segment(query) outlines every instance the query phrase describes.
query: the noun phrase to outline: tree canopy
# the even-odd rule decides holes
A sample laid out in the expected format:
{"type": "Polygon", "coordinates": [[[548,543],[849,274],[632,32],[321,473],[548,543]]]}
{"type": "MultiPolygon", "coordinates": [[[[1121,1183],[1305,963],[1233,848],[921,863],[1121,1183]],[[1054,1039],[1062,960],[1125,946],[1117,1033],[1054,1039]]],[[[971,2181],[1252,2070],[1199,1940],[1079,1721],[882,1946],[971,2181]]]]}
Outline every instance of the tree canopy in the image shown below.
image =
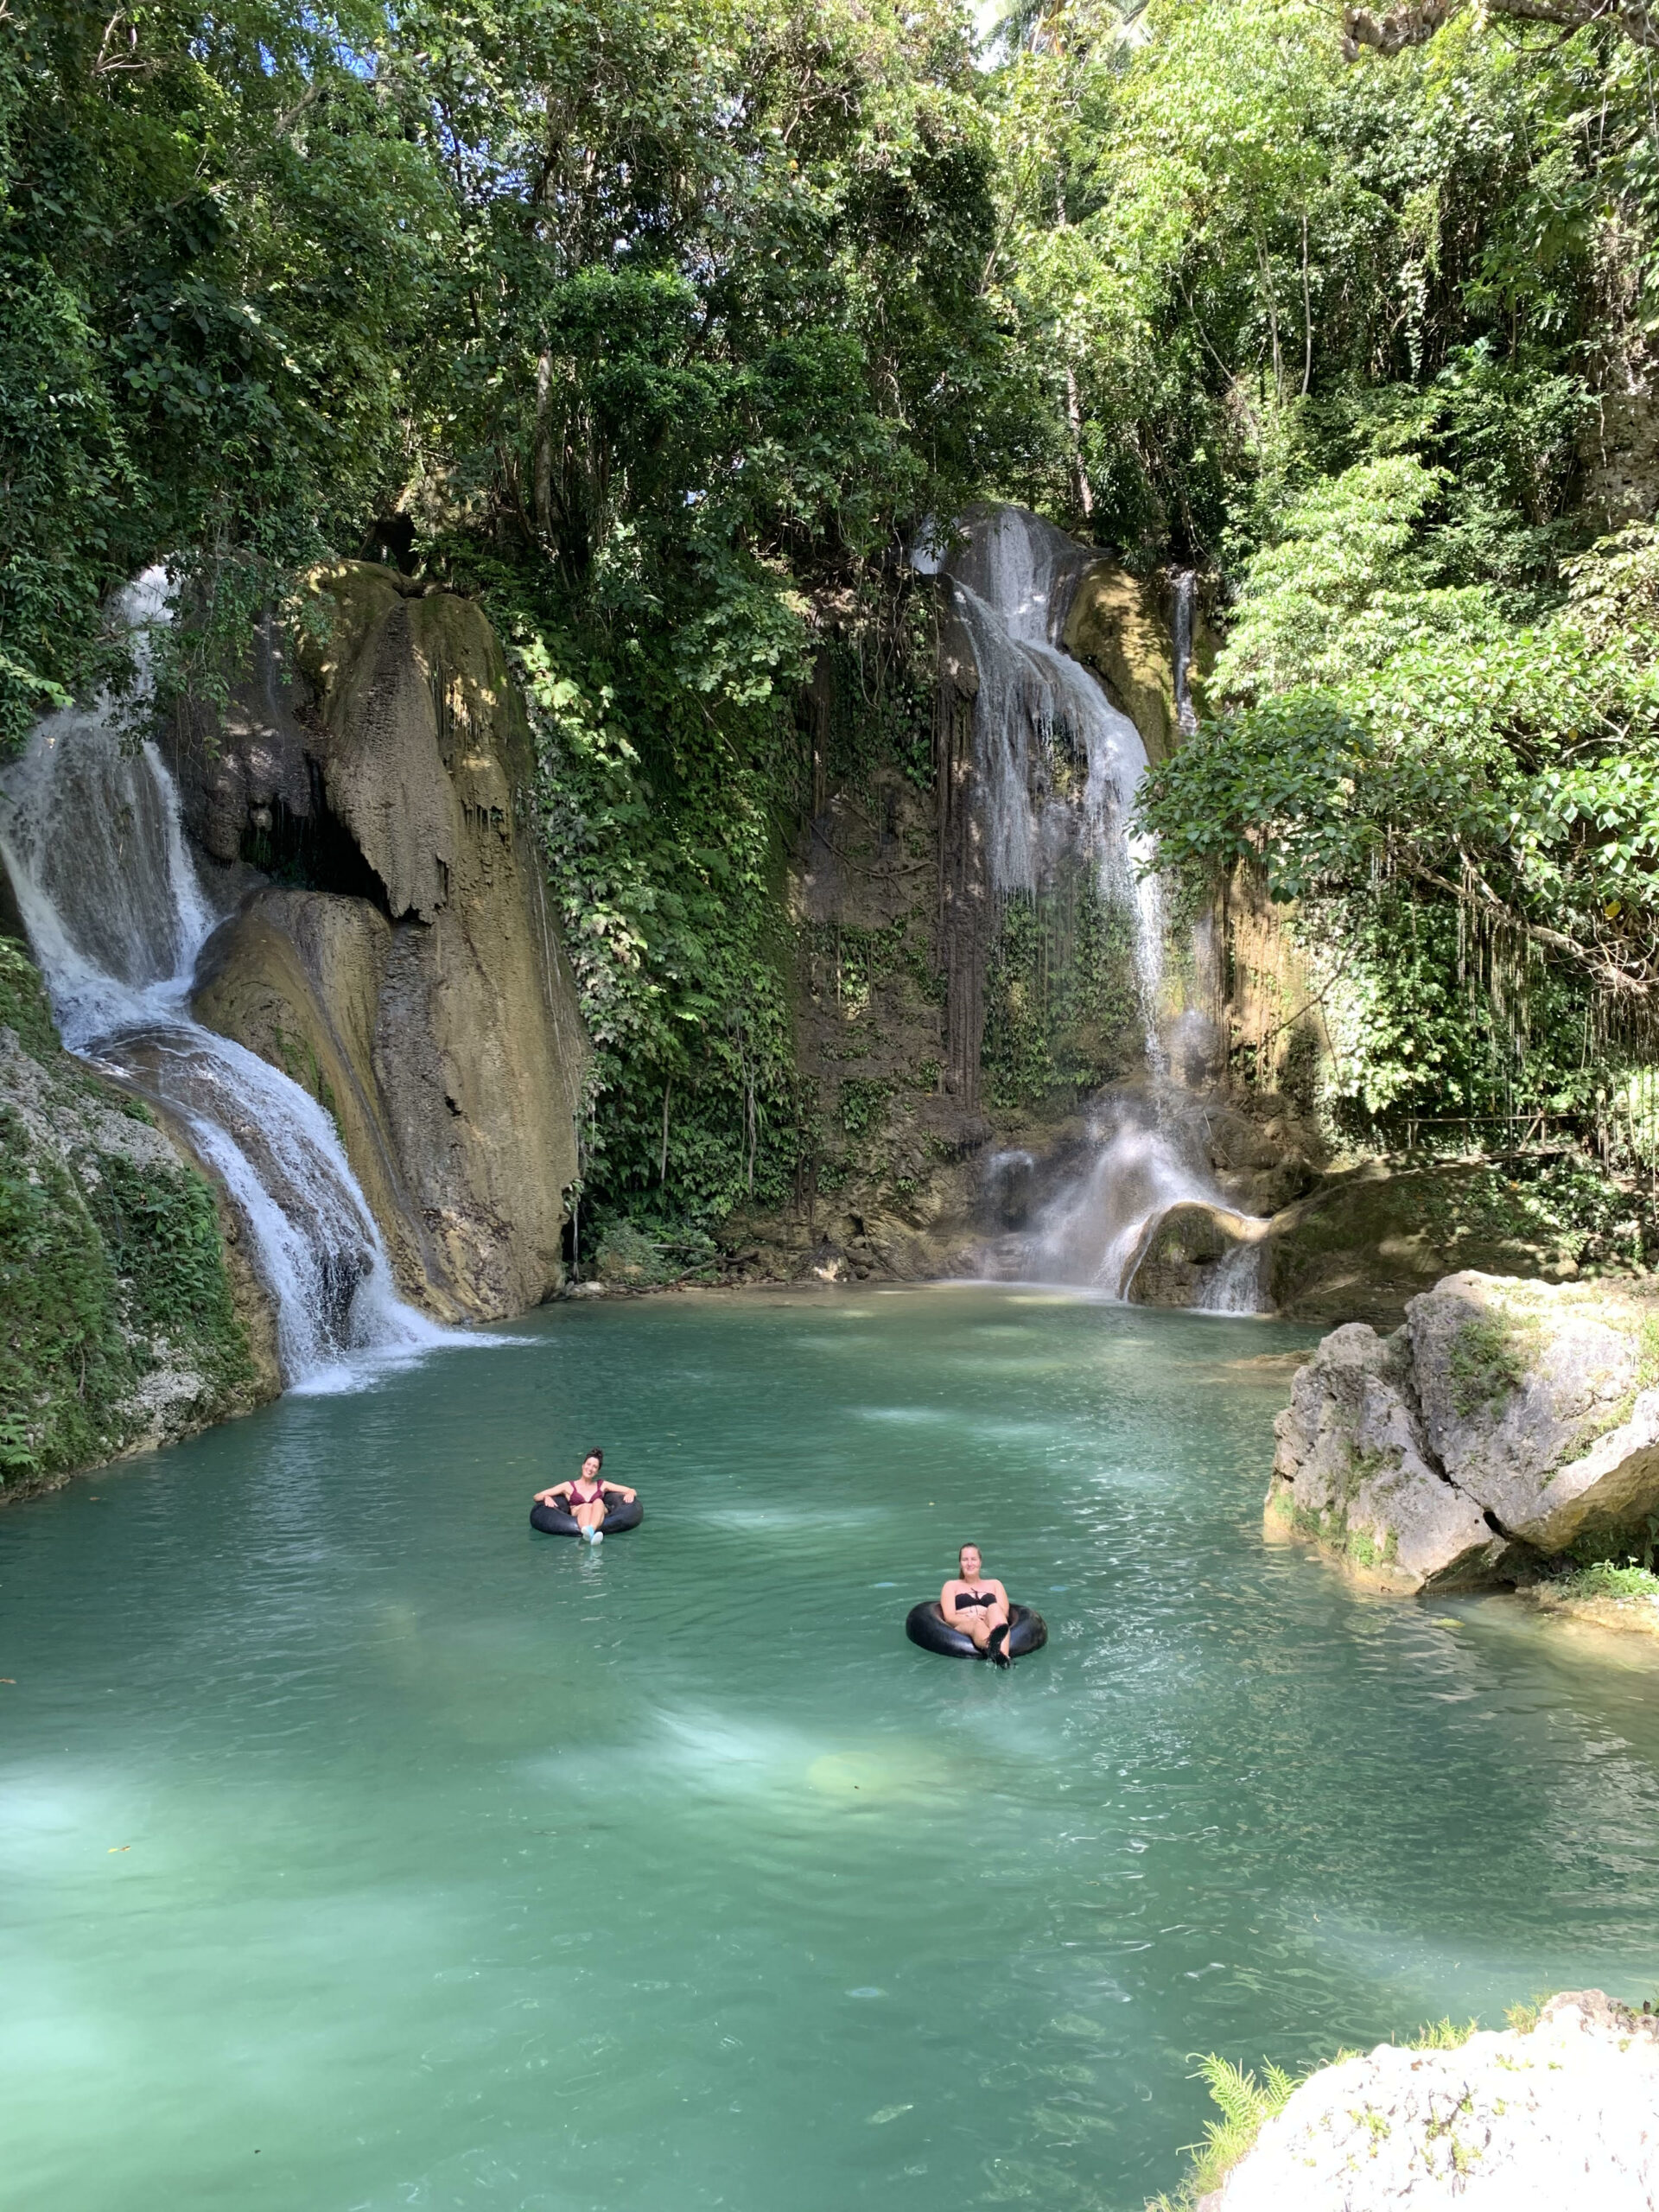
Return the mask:
{"type": "Polygon", "coordinates": [[[0,35],[0,746],[112,664],[102,613],[111,586],[159,556],[188,579],[181,680],[223,681],[228,651],[322,554],[372,552],[485,598],[518,660],[541,745],[550,855],[609,1103],[589,1130],[594,1186],[709,1222],[741,1191],[784,1188],[798,1142],[775,897],[780,826],[803,802],[796,708],[815,659],[841,654],[865,725],[925,776],[925,621],[902,554],[924,524],[985,495],[1024,498],[1137,570],[1193,567],[1226,636],[1211,722],[1148,791],[1166,857],[1206,881],[1242,865],[1319,917],[1350,1011],[1351,1090],[1374,1116],[1450,1082],[1471,1111],[1541,1097],[1594,1104],[1587,1036],[1637,1056],[1652,986],[1653,472],[1645,445],[1658,185],[1646,8],[1549,0],[1327,14],[1283,0],[1025,0],[982,41],[956,0],[338,0],[4,2],[0,35]]]}

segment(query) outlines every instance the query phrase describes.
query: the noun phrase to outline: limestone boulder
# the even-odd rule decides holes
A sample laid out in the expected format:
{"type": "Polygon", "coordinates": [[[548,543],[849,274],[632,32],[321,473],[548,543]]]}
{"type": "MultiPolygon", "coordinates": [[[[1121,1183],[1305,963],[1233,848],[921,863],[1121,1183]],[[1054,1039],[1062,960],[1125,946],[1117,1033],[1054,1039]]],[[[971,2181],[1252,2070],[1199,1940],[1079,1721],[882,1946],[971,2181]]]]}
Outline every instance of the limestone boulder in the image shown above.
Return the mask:
{"type": "Polygon", "coordinates": [[[1559,1554],[1614,1558],[1647,1549],[1659,1524],[1659,1290],[1640,1284],[1549,1284],[1464,1271],[1409,1301],[1406,1323],[1385,1340],[1363,1323],[1336,1329],[1296,1375],[1290,1404],[1276,1422],[1277,1450],[1266,1511],[1268,1532],[1305,1536],[1351,1565],[1358,1531],[1363,1564],[1395,1568],[1395,1586],[1417,1590],[1486,1580],[1527,1581],[1559,1554]]]}
{"type": "Polygon", "coordinates": [[[1602,1286],[1550,1286],[1463,1271],[1411,1301],[1407,1311],[1413,1371],[1427,1439],[1447,1478],[1512,1533],[1544,1552],[1557,1552],[1598,1531],[1614,1533],[1659,1512],[1659,1390],[1650,1387],[1659,1369],[1659,1300],[1612,1293],[1602,1286]]]}
{"type": "Polygon", "coordinates": [[[385,884],[393,930],[377,1012],[373,1063],[395,1147],[443,1285],[476,1315],[504,1315],[538,1301],[561,1283],[564,1194],[577,1175],[575,1124],[586,1055],[573,989],[550,914],[532,819],[533,760],[524,709],[489,623],[475,604],[443,591],[409,596],[387,572],[346,563],[316,579],[344,618],[335,636],[308,665],[327,736],[322,770],[330,805],[350,827],[364,857],[385,884]]]}
{"type": "Polygon", "coordinates": [[[181,724],[173,747],[189,832],[209,862],[210,889],[232,918],[211,942],[195,994],[197,1017],[285,1069],[327,1106],[385,1236],[404,1292],[441,1315],[498,1318],[533,1305],[560,1285],[566,1192],[577,1176],[575,1122],[587,1049],[548,899],[533,817],[534,761],[523,706],[489,624],[476,604],[368,563],[342,563],[312,577],[314,613],[296,667],[270,665],[212,730],[181,724]]]}
{"type": "Polygon", "coordinates": [[[1508,1547],[1474,1502],[1450,1484],[1434,1463],[1412,1389],[1409,1344],[1402,1332],[1385,1339],[1365,1324],[1351,1324],[1332,1332],[1294,1377],[1291,1405],[1276,1418],[1274,1467],[1266,1510],[1268,1533],[1318,1541],[1361,1577],[1405,1592],[1477,1586],[1494,1580],[1508,1547]]]}
{"type": "Polygon", "coordinates": [[[1236,1213],[1198,1200],[1171,1206],[1153,1221],[1141,1250],[1128,1268],[1126,1297],[1136,1304],[1218,1310],[1253,1311],[1255,1302],[1260,1255],[1259,1224],[1236,1213]]]}
{"type": "Polygon", "coordinates": [[[1460,2212],[1566,2212],[1566,2207],[1594,2206],[1598,2212],[1649,2212],[1659,2197],[1659,2022],[1590,1991],[1553,1997],[1529,2031],[1477,2032],[1455,2049],[1420,2049],[1389,2044],[1318,2070],[1295,2089],[1221,2188],[1202,2200],[1198,2212],[1381,2212],[1401,2206],[1460,2208],[1460,2212]]]}

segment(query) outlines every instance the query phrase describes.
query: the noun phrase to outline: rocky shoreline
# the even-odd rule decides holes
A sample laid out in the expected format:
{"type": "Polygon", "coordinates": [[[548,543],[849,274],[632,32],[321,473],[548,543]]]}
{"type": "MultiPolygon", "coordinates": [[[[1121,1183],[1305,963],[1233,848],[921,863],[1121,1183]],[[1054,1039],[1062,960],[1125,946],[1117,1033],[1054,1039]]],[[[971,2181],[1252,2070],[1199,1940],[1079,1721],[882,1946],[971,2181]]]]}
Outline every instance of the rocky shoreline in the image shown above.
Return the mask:
{"type": "Polygon", "coordinates": [[[1361,1582],[1406,1594],[1509,1586],[1532,1590],[1544,1606],[1578,1611],[1608,1625],[1649,1624],[1640,1572],[1617,1563],[1651,1560],[1659,1524],[1659,1295],[1644,1282],[1554,1285],[1464,1271],[1408,1302],[1404,1324],[1385,1338],[1362,1322],[1332,1331],[1294,1377],[1290,1406],[1277,1417],[1274,1465],[1264,1512],[1268,1536],[1308,1542],[1361,1582]],[[1602,1587],[1571,1588],[1599,1569],[1602,1587]]]}
{"type": "Polygon", "coordinates": [[[1592,2202],[1599,2212],[1649,2212],[1659,2184],[1659,2019],[1591,1991],[1555,1995],[1530,2019],[1523,2007],[1505,2031],[1472,2033],[1452,2048],[1382,2045],[1319,2069],[1294,2088],[1220,2186],[1191,2200],[1196,2212],[1383,2212],[1387,2207],[1458,2205],[1471,2212],[1555,2212],[1592,2202]]]}

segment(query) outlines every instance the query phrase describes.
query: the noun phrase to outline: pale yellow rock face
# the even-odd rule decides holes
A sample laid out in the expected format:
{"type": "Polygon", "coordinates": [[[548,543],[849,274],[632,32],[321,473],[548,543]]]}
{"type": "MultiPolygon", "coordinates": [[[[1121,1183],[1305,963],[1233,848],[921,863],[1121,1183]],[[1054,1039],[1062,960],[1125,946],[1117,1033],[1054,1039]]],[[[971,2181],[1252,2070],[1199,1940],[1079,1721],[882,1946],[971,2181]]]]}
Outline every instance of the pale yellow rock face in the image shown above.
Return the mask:
{"type": "Polygon", "coordinates": [[[198,1018],[283,1067],[333,1112],[349,1158],[385,1236],[403,1292],[445,1318],[499,1319],[536,1304],[561,1285],[565,1193],[577,1174],[575,1122],[586,1053],[571,983],[546,906],[531,814],[532,760],[523,709],[489,625],[476,606],[440,590],[415,595],[389,569],[345,563],[311,580],[321,603],[322,634],[302,658],[315,700],[304,719],[306,752],[320,768],[325,804],[385,889],[384,909],[366,898],[273,887],[257,892],[209,945],[194,1004],[198,1018]]]}
{"type": "Polygon", "coordinates": [[[261,891],[212,939],[198,977],[193,1008],[206,1026],[245,1045],[314,1095],[334,1119],[349,1160],[385,1237],[400,1292],[447,1319],[461,1319],[470,1309],[448,1290],[402,1166],[373,1061],[380,1001],[392,938],[391,925],[367,900],[273,887],[261,891]]]}
{"type": "MultiPolygon", "coordinates": [[[[1182,739],[1176,715],[1173,641],[1162,608],[1163,593],[1156,582],[1146,581],[1103,561],[1088,570],[1078,587],[1067,617],[1063,641],[1067,650],[1099,675],[1114,702],[1134,721],[1154,766],[1174,752],[1182,739]]],[[[1195,704],[1202,706],[1205,674],[1213,657],[1213,637],[1200,619],[1196,620],[1188,683],[1195,704]]]]}

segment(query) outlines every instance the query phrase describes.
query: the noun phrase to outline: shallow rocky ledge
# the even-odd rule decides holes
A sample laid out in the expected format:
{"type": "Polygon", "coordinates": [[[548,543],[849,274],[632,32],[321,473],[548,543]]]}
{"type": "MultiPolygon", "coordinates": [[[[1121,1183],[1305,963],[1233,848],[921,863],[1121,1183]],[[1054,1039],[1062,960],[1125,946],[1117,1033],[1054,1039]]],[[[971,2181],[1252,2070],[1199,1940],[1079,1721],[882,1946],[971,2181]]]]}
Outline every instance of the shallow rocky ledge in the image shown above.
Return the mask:
{"type": "Polygon", "coordinates": [[[1406,1592],[1531,1582],[1554,1560],[1611,1557],[1651,1545],[1659,1488],[1659,1295],[1603,1285],[1549,1284],[1462,1272],[1408,1303],[1404,1325],[1385,1338],[1361,1322],[1334,1330],[1295,1376],[1291,1406],[1277,1417],[1275,1463],[1265,1511],[1268,1534],[1313,1541],[1362,1580],[1406,1592]]]}
{"type": "Polygon", "coordinates": [[[1319,2070],[1298,2087],[1221,2188],[1199,2201],[1198,2212],[1384,2212],[1384,2208],[1456,2206],[1472,2212],[1563,2212],[1576,2205],[1603,2212],[1651,2212],[1659,2187],[1659,2023],[1592,1991],[1557,1996],[1545,2005],[1530,2031],[1477,2033],[1455,2050],[1382,2046],[1319,2070]]]}

